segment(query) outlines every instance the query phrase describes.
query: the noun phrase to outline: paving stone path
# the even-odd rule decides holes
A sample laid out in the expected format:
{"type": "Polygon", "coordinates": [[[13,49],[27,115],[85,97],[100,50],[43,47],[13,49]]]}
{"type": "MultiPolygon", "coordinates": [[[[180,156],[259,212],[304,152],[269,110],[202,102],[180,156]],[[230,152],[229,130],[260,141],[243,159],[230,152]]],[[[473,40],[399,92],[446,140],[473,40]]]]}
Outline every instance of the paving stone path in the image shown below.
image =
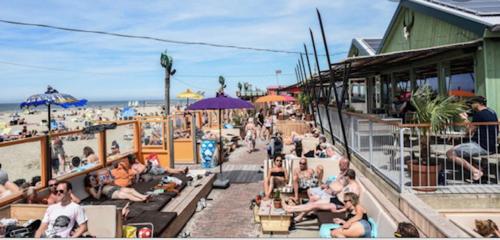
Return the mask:
{"type": "Polygon", "coordinates": [[[191,237],[259,237],[261,233],[259,226],[253,222],[253,212],[249,208],[251,199],[255,197],[262,189],[262,173],[259,173],[260,167],[267,156],[265,142],[258,140],[257,142],[256,151],[249,154],[245,146],[240,147],[230,154],[229,161],[225,162],[223,166],[232,181],[231,186],[226,190],[213,189],[207,198],[207,207],[201,211],[194,214],[181,232],[189,232],[191,237]],[[245,174],[245,176],[238,178],[238,174],[245,174]]]}

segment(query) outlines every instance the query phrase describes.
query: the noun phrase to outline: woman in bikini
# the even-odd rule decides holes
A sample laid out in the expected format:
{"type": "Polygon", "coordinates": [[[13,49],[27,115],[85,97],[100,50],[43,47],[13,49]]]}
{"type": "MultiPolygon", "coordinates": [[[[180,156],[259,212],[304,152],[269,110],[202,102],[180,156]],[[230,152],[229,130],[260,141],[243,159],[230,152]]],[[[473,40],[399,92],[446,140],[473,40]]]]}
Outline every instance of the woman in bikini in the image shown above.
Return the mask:
{"type": "Polygon", "coordinates": [[[352,237],[356,238],[365,237],[371,237],[372,226],[368,220],[368,217],[365,208],[360,205],[359,201],[359,197],[357,194],[350,192],[344,194],[344,198],[343,202],[347,213],[347,220],[336,218],[334,219],[334,223],[341,225],[341,227],[333,230],[331,232],[332,237],[341,238],[352,237]]]}
{"type": "Polygon", "coordinates": [[[100,174],[99,179],[93,175],[89,175],[85,176],[84,181],[84,186],[87,193],[94,198],[98,200],[104,197],[111,199],[121,199],[130,200],[136,202],[141,202],[145,201],[149,199],[150,195],[144,195],[136,191],[135,189],[126,187],[121,187],[110,184],[111,182],[107,174],[100,174]]]}
{"type": "Polygon", "coordinates": [[[277,155],[273,160],[273,164],[274,166],[269,170],[268,175],[264,180],[264,186],[265,198],[268,199],[270,198],[272,191],[273,193],[274,188],[280,188],[285,186],[288,182],[288,174],[287,170],[283,167],[283,158],[281,155],[277,155]]]}

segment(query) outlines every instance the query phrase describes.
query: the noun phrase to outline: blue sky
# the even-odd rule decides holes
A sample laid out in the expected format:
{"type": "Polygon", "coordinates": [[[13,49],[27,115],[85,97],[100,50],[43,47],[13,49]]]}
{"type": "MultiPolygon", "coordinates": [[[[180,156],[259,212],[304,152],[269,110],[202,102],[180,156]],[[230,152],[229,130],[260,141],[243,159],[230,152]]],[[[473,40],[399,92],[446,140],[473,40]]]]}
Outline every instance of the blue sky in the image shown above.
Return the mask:
{"type": "MultiPolygon", "coordinates": [[[[163,70],[159,64],[160,53],[166,49],[173,57],[177,74],[172,80],[171,95],[176,95],[187,88],[205,91],[207,96],[212,96],[218,86],[217,76],[222,75],[226,78],[229,94],[233,96],[238,82],[247,81],[262,89],[270,85],[276,85],[275,69],[281,69],[283,73],[279,78],[279,84],[290,84],[296,82],[294,70],[298,56],[293,54],[271,53],[175,44],[55,30],[11,25],[0,23],[0,80],[2,84],[0,102],[13,102],[22,101],[32,94],[42,92],[49,84],[63,92],[92,101],[103,100],[163,99],[163,70]],[[69,71],[57,71],[16,66],[7,63],[15,63],[69,71]]],[[[0,19],[38,23],[77,28],[159,37],[176,40],[199,41],[262,48],[268,48],[302,52],[304,41],[310,48],[309,27],[315,32],[318,51],[324,54],[315,9],[320,8],[331,53],[335,53],[335,60],[345,59],[352,37],[382,37],[397,6],[396,2],[385,0],[310,0],[283,0],[267,1],[261,0],[147,1],[39,1],[16,0],[0,2],[0,19]]],[[[320,68],[327,69],[324,57],[320,68]]]]}

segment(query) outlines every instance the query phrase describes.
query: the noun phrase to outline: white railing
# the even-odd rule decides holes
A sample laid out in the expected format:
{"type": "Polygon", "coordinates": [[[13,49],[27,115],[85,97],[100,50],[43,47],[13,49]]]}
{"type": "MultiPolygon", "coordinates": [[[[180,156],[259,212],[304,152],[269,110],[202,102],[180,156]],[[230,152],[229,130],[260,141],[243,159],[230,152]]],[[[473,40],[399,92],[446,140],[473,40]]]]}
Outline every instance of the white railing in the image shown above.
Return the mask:
{"type": "MultiPolygon", "coordinates": [[[[401,119],[393,118],[381,118],[373,115],[343,112],[342,115],[346,133],[347,142],[351,153],[357,156],[363,163],[395,189],[399,191],[408,190],[427,191],[429,192],[467,186],[498,186],[500,156],[498,152],[498,139],[494,136],[489,137],[496,131],[498,132],[499,123],[474,123],[478,137],[476,141],[473,133],[469,133],[471,125],[461,124],[450,126],[444,131],[439,133],[431,133],[427,124],[402,124],[401,119]],[[490,150],[476,153],[476,149],[471,149],[469,145],[459,145],[464,143],[474,143],[490,150]],[[483,172],[480,178],[479,171],[483,172]]],[[[342,145],[344,143],[338,110],[332,107],[329,111],[333,138],[342,145]]],[[[325,131],[328,136],[330,130],[327,120],[324,106],[320,106],[320,114],[325,131]]],[[[491,191],[498,188],[481,188],[482,191],[491,191]]]]}

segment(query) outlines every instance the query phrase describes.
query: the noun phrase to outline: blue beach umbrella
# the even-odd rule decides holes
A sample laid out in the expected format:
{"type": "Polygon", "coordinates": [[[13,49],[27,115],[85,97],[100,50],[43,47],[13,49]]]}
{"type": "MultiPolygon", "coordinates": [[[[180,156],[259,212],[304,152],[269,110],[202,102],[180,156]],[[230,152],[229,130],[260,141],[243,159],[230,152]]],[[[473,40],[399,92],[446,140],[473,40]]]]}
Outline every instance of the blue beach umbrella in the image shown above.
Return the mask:
{"type": "Polygon", "coordinates": [[[50,122],[51,124],[50,110],[51,112],[51,105],[55,105],[60,106],[64,108],[68,108],[73,106],[76,107],[80,107],[86,105],[87,101],[86,99],[79,100],[72,96],[68,94],[59,93],[58,91],[50,86],[48,86],[47,91],[43,94],[36,94],[29,97],[26,101],[21,103],[20,106],[22,108],[36,107],[42,105],[46,105],[48,109],[48,122],[47,120],[49,134],[51,130],[50,122]]]}
{"type": "Polygon", "coordinates": [[[43,94],[38,94],[30,96],[26,101],[21,103],[19,107],[23,108],[36,107],[42,105],[46,105],[48,109],[48,122],[47,120],[48,131],[46,141],[47,142],[46,147],[47,159],[49,159],[49,163],[47,165],[47,171],[48,175],[45,180],[47,181],[52,178],[51,164],[51,148],[50,143],[51,119],[51,105],[55,105],[60,106],[64,108],[68,108],[72,106],[78,107],[86,105],[87,100],[83,99],[79,100],[72,96],[71,95],[59,93],[58,91],[50,86],[48,86],[47,91],[43,94]]]}

